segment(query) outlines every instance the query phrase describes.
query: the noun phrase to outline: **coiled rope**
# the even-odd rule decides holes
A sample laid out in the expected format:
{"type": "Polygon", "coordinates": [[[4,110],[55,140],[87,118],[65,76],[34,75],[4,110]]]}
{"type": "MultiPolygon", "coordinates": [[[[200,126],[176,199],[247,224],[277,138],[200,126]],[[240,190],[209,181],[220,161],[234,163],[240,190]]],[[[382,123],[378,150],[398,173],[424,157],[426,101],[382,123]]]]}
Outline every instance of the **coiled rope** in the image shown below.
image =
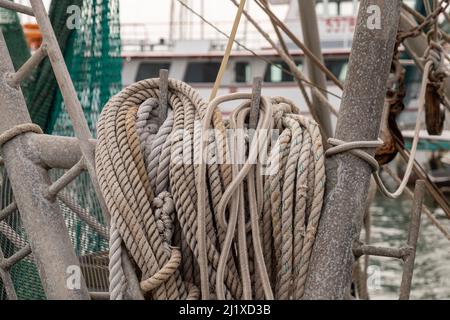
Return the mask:
{"type": "Polygon", "coordinates": [[[325,177],[323,149],[320,131],[316,123],[300,115],[293,103],[285,99],[262,97],[259,121],[255,131],[249,130],[247,124],[252,95],[239,93],[216,98],[208,104],[203,101],[197,92],[185,83],[170,78],[168,99],[169,111],[166,119],[159,119],[159,78],[141,81],[125,89],[110,100],[103,110],[98,123],[98,141],[96,153],[96,165],[102,191],[112,216],[110,236],[110,287],[111,299],[123,299],[126,286],[121,261],[123,247],[136,264],[136,271],[141,281],[141,288],[149,299],[283,299],[302,297],[323,200],[325,177]],[[244,100],[232,114],[229,121],[224,121],[218,108],[222,102],[244,100]],[[272,140],[273,129],[278,130],[279,136],[272,140]]]}

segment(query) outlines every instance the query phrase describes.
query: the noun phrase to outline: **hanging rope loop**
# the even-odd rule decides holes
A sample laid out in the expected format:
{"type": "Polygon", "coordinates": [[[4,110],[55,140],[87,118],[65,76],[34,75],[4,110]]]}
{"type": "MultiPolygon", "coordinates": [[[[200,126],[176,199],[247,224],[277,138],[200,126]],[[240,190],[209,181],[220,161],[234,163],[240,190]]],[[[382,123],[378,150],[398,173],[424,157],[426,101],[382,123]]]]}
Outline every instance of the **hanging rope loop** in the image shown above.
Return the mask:
{"type": "Polygon", "coordinates": [[[421,116],[425,108],[425,103],[428,85],[429,83],[429,75],[433,66],[433,61],[429,60],[425,65],[419,97],[419,107],[417,115],[413,141],[410,156],[403,179],[395,192],[390,192],[384,184],[379,174],[379,165],[375,158],[363,150],[360,149],[365,148],[376,148],[383,144],[382,140],[372,141],[365,141],[347,142],[337,139],[329,139],[329,143],[334,146],[334,147],[327,151],[326,155],[330,157],[337,154],[342,153],[349,152],[367,162],[371,166],[374,178],[381,192],[386,196],[393,199],[397,198],[402,194],[406,187],[413,169],[420,133],[421,116]]]}
{"type": "Polygon", "coordinates": [[[178,248],[171,248],[171,253],[169,261],[155,274],[150,278],[145,280],[140,283],[140,286],[143,291],[147,293],[159,287],[166,282],[167,282],[170,277],[174,275],[175,272],[179,266],[181,262],[181,254],[178,248]]]}

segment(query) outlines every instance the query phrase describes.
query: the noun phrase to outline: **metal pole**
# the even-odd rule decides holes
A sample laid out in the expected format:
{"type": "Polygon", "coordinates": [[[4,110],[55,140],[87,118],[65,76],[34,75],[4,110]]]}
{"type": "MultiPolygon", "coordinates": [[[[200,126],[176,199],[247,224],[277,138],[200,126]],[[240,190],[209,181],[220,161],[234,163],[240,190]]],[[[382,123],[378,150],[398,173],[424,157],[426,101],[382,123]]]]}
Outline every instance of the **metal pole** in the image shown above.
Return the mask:
{"type": "Polygon", "coordinates": [[[422,209],[423,205],[423,201],[425,190],[425,182],[422,180],[418,180],[415,187],[414,194],[414,199],[413,208],[411,216],[411,220],[408,233],[408,240],[407,244],[411,249],[404,262],[402,280],[400,290],[400,300],[408,300],[410,296],[411,286],[413,276],[417,242],[418,241],[420,226],[422,209]]]}
{"type": "Polygon", "coordinates": [[[364,255],[371,255],[383,257],[388,257],[402,259],[406,256],[409,255],[410,251],[411,251],[409,247],[394,248],[386,247],[379,247],[367,245],[357,245],[353,250],[355,257],[360,257],[364,255]]]}
{"type": "Polygon", "coordinates": [[[258,121],[259,119],[259,112],[261,100],[262,86],[263,79],[260,77],[255,77],[253,81],[252,98],[252,103],[249,118],[249,129],[251,129],[256,130],[258,121]]]}
{"type": "Polygon", "coordinates": [[[169,45],[171,46],[173,45],[174,31],[174,22],[175,4],[175,0],[171,0],[170,9],[170,18],[169,35],[169,45]]]}
{"type": "MultiPolygon", "coordinates": [[[[9,300],[17,300],[17,294],[15,289],[14,286],[10,272],[10,270],[6,270],[0,266],[0,279],[2,282],[6,295],[9,300]]],[[[0,263],[6,260],[5,259],[2,249],[0,247],[0,263]]]]}
{"type": "Polygon", "coordinates": [[[95,150],[89,140],[93,138],[89,128],[80,103],[74,86],[67,68],[65,61],[44,6],[41,0],[29,0],[43,36],[44,43],[47,45],[47,52],[66,106],[70,118],[72,122],[75,134],[79,141],[81,150],[86,162],[86,166],[90,176],[96,194],[106,220],[109,224],[110,217],[99,186],[95,169],[94,154],[95,150]]]}
{"type": "MultiPolygon", "coordinates": [[[[323,63],[324,61],[321,50],[319,33],[316,12],[315,8],[316,4],[316,0],[298,0],[303,37],[305,46],[309,48],[316,57],[323,63]]],[[[329,109],[314,95],[312,95],[312,102],[314,106],[318,106],[316,112],[324,131],[328,137],[333,137],[333,130],[331,122],[331,117],[329,109]]],[[[324,74],[309,57],[305,55],[305,63],[310,81],[320,88],[327,88],[327,82],[324,74]]]]}
{"type": "Polygon", "coordinates": [[[160,117],[161,121],[163,121],[167,118],[168,108],[168,90],[169,74],[169,70],[165,69],[161,69],[160,72],[159,86],[160,92],[160,113],[160,117]]]}
{"type": "Polygon", "coordinates": [[[13,10],[30,16],[34,16],[33,9],[25,5],[19,4],[17,4],[8,0],[0,0],[0,7],[4,7],[2,8],[13,10]]]}
{"type": "MultiPolygon", "coordinates": [[[[364,161],[346,152],[332,157],[327,160],[327,193],[309,270],[305,294],[305,299],[344,299],[350,287],[352,266],[355,260],[352,250],[353,243],[359,236],[361,226],[359,217],[364,213],[371,176],[371,167],[364,161]]],[[[336,138],[345,141],[377,140],[381,121],[388,77],[391,65],[399,20],[401,0],[361,0],[347,78],[336,130],[336,138]],[[377,19],[377,13],[381,13],[377,22],[381,22],[381,28],[372,19],[377,19]]],[[[375,150],[368,150],[372,155],[375,150]]]]}
{"type": "MultiPolygon", "coordinates": [[[[242,35],[243,43],[246,45],[248,45],[247,40],[248,42],[248,31],[249,23],[248,19],[245,19],[243,23],[243,37],[242,35]]],[[[250,2],[249,0],[246,4],[245,11],[247,11],[248,12],[250,8],[250,2]]]]}
{"type": "MultiPolygon", "coordinates": [[[[201,20],[201,40],[204,40],[205,36],[205,24],[204,20],[201,20]]],[[[204,16],[205,12],[205,5],[204,0],[201,0],[201,16],[204,16]]]]}
{"type": "Polygon", "coordinates": [[[45,43],[32,55],[30,59],[25,62],[16,73],[9,75],[8,84],[13,87],[18,86],[25,79],[31,74],[35,67],[37,67],[42,60],[47,56],[45,43]]]}
{"type": "MultiPolygon", "coordinates": [[[[79,266],[78,259],[73,249],[63,217],[57,202],[46,199],[45,195],[51,183],[47,170],[34,162],[38,157],[36,149],[30,144],[31,132],[16,137],[3,145],[1,152],[14,194],[15,200],[34,255],[44,290],[48,299],[89,299],[88,291],[82,275],[79,289],[73,290],[67,286],[68,271],[71,266],[79,266]]],[[[17,125],[31,122],[21,89],[10,87],[6,82],[5,74],[14,72],[12,62],[2,33],[0,32],[0,108],[2,116],[0,118],[0,133],[10,129],[17,125]]]]}
{"type": "MultiPolygon", "coordinates": [[[[82,155],[78,139],[71,137],[54,136],[43,134],[31,136],[30,143],[36,148],[39,155],[39,163],[42,167],[47,168],[70,169],[81,159],[82,155]]],[[[97,140],[91,139],[90,142],[95,149],[96,141],[97,140]]]]}
{"type": "Polygon", "coordinates": [[[184,9],[181,5],[179,8],[179,36],[178,34],[179,40],[184,40],[184,32],[183,34],[184,25],[183,27],[184,21],[184,9]]]}

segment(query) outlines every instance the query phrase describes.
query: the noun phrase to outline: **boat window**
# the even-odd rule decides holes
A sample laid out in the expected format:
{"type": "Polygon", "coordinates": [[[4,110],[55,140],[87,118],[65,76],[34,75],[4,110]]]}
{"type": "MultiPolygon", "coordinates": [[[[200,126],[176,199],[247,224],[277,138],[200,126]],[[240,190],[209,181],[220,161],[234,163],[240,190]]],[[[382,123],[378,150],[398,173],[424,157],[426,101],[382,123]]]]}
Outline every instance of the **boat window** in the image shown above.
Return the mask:
{"type": "Polygon", "coordinates": [[[325,66],[341,81],[345,81],[347,70],[348,65],[348,61],[344,60],[326,60],[325,62],[325,66]]]}
{"type": "Polygon", "coordinates": [[[220,68],[220,62],[192,62],[188,64],[186,72],[184,77],[184,81],[190,83],[213,83],[216,79],[218,72],[220,68]]]}
{"type": "Polygon", "coordinates": [[[157,78],[159,77],[159,73],[161,69],[169,69],[170,67],[170,63],[164,62],[145,62],[140,64],[138,70],[135,81],[139,81],[145,79],[153,78],[157,78]]]}
{"type": "MultiPolygon", "coordinates": [[[[289,71],[289,68],[287,64],[283,62],[278,62],[278,61],[271,64],[270,63],[267,67],[264,78],[264,81],[269,83],[292,82],[294,81],[294,77],[290,74],[283,70],[285,70],[289,71]]],[[[302,62],[300,61],[296,61],[297,65],[297,66],[301,71],[302,67],[302,62]]]]}
{"type": "Polygon", "coordinates": [[[237,62],[235,65],[235,79],[236,83],[247,83],[251,82],[251,68],[249,63],[247,62],[237,62]]]}

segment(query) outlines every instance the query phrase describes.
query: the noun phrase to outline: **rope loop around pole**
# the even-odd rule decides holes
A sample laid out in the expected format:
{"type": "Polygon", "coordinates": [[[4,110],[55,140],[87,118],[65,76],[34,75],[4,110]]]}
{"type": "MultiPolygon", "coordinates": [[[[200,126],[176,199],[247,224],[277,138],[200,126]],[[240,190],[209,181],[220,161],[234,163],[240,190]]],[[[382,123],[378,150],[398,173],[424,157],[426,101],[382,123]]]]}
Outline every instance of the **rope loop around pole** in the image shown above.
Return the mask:
{"type": "Polygon", "coordinates": [[[22,134],[32,132],[38,134],[43,134],[43,132],[41,128],[37,124],[29,123],[25,123],[23,124],[17,125],[7,130],[0,135],[0,148],[6,143],[16,137],[22,134]]]}
{"type": "Polygon", "coordinates": [[[379,169],[379,165],[376,159],[372,156],[366,152],[360,149],[367,148],[377,148],[383,145],[384,143],[381,139],[374,141],[359,141],[347,142],[333,138],[328,139],[328,143],[334,147],[329,148],[325,153],[328,158],[332,156],[340,153],[349,152],[367,162],[371,167],[373,172],[377,172],[379,169]]]}
{"type": "Polygon", "coordinates": [[[375,158],[362,149],[365,148],[376,148],[383,144],[382,140],[372,141],[360,141],[346,142],[338,139],[332,138],[327,141],[333,146],[335,146],[326,151],[326,156],[330,157],[337,154],[348,152],[367,162],[371,167],[374,178],[381,192],[387,197],[395,199],[401,195],[405,189],[412,171],[420,135],[420,118],[425,108],[425,99],[428,83],[429,85],[429,76],[435,63],[429,58],[424,69],[419,98],[419,107],[417,115],[413,141],[412,146],[411,153],[403,179],[395,192],[390,192],[384,184],[379,173],[379,165],[375,158]]]}

